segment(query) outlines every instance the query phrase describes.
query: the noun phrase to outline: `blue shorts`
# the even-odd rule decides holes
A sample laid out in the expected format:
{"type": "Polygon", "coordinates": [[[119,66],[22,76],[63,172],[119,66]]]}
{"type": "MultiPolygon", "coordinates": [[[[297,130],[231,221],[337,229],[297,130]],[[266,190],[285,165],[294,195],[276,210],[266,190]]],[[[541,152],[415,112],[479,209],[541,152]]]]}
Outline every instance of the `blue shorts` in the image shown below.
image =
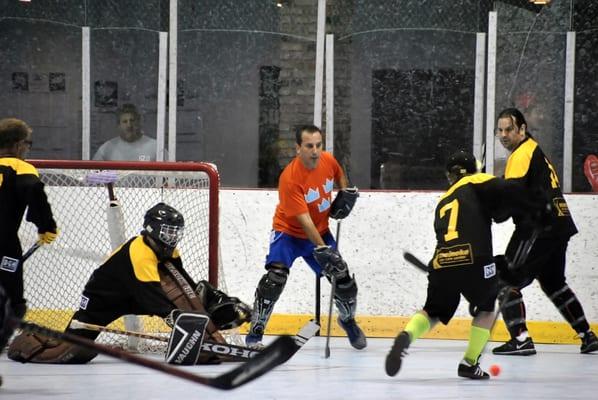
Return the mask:
{"type": "MultiPolygon", "coordinates": [[[[313,256],[314,244],[308,239],[297,238],[279,231],[272,231],[270,238],[269,254],[267,255],[265,264],[267,269],[269,265],[274,263],[283,264],[289,269],[297,257],[302,257],[317,275],[321,275],[321,268],[313,256]]],[[[337,245],[332,233],[328,232],[322,236],[325,243],[335,249],[337,245]]]]}

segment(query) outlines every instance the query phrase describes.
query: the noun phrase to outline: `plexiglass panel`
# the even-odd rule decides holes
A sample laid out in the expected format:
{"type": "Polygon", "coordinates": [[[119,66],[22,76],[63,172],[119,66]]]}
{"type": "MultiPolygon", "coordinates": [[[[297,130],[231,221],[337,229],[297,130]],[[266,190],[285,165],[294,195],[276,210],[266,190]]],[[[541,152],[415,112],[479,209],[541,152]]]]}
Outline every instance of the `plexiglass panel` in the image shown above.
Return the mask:
{"type": "Polygon", "coordinates": [[[158,86],[159,34],[161,27],[166,24],[168,14],[162,14],[159,0],[146,0],[142,2],[131,0],[123,0],[116,2],[94,1],[88,4],[87,15],[87,23],[90,28],[90,62],[91,112],[90,143],[92,159],[111,160],[156,161],[156,122],[158,86]],[[99,152],[99,147],[108,140],[113,140],[99,152]]]}
{"type": "Polygon", "coordinates": [[[317,1],[270,1],[207,0],[199,2],[192,0],[181,0],[178,4],[178,72],[179,102],[177,106],[177,160],[203,160],[213,162],[218,166],[224,186],[247,186],[276,187],[279,171],[294,155],[294,130],[296,126],[313,122],[315,54],[317,1]]]}
{"type": "Polygon", "coordinates": [[[24,120],[34,129],[32,150],[28,155],[32,158],[47,158],[76,159],[81,157],[81,26],[83,25],[85,12],[82,1],[69,1],[53,2],[51,7],[42,2],[22,3],[24,2],[3,0],[1,9],[0,20],[0,117],[16,117],[24,120]]]}
{"type": "MultiPolygon", "coordinates": [[[[569,2],[553,2],[550,7],[535,7],[529,5],[529,1],[520,0],[508,2],[496,2],[498,21],[496,80],[496,116],[502,110],[509,107],[516,107],[523,113],[528,124],[528,130],[540,145],[544,152],[554,165],[562,179],[563,163],[563,150],[565,75],[566,32],[569,26],[570,6],[569,2]]],[[[495,175],[503,175],[507,153],[496,138],[495,143],[495,175]]]]}
{"type": "Polygon", "coordinates": [[[440,189],[447,186],[444,169],[445,159],[454,151],[461,148],[472,150],[475,73],[476,36],[485,22],[487,10],[477,1],[407,1],[395,0],[382,2],[356,1],[334,1],[330,17],[335,35],[335,74],[336,78],[335,135],[343,152],[342,158],[350,160],[352,179],[362,187],[393,189],[440,189]]]}

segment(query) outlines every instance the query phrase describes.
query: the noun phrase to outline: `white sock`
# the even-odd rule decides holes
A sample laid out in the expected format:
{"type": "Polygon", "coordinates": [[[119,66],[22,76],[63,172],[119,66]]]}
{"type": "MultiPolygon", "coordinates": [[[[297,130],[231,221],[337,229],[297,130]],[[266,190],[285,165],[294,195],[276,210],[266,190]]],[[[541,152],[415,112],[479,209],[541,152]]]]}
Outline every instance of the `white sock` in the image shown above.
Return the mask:
{"type": "Polygon", "coordinates": [[[529,337],[528,332],[529,331],[525,331],[518,335],[516,339],[521,342],[528,338],[529,337]]]}

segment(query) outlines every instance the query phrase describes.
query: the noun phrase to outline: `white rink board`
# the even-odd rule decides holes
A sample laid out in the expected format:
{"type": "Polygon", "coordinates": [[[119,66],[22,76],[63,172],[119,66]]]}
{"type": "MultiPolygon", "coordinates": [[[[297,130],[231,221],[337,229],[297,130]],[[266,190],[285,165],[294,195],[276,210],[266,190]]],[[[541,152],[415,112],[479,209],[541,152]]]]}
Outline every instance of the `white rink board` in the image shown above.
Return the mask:
{"type": "MultiPolygon", "coordinates": [[[[426,291],[426,277],[402,259],[402,249],[408,250],[427,262],[432,255],[435,243],[433,228],[433,213],[440,192],[361,192],[353,213],[342,222],[340,249],[358,283],[358,315],[392,315],[409,316],[424,305],[426,291]]],[[[220,223],[222,260],[229,292],[252,304],[256,285],[264,272],[263,264],[267,251],[273,213],[278,200],[277,191],[263,190],[221,190],[221,219],[220,223]]],[[[569,245],[567,271],[568,282],[584,306],[587,318],[592,322],[598,322],[598,225],[598,195],[577,194],[565,196],[580,232],[572,238],[569,245]]],[[[311,314],[314,309],[314,275],[302,260],[295,263],[285,289],[274,309],[274,313],[311,314]]],[[[562,317],[534,282],[524,293],[529,320],[562,322],[562,317]]],[[[501,254],[506,247],[513,225],[509,222],[494,226],[494,253],[501,254]]],[[[327,304],[328,284],[322,281],[322,304],[327,304]]],[[[467,317],[468,313],[463,303],[457,316],[467,317]]],[[[336,232],[334,220],[330,228],[336,232]]]]}
{"type": "MultiPolygon", "coordinates": [[[[409,250],[426,262],[431,257],[435,242],[433,230],[433,212],[440,192],[362,192],[353,213],[342,222],[340,249],[358,283],[358,315],[386,315],[409,316],[423,305],[425,299],[426,277],[402,259],[402,250],[409,250]]],[[[267,252],[273,213],[278,200],[277,192],[272,190],[243,190],[221,189],[220,194],[220,235],[221,257],[227,289],[231,293],[252,305],[256,285],[264,272],[263,265],[267,252]]],[[[580,233],[573,237],[569,245],[567,270],[568,282],[580,299],[590,322],[598,322],[598,291],[595,284],[598,278],[598,195],[579,194],[566,196],[580,233]]],[[[275,308],[274,313],[293,314],[312,314],[314,310],[314,274],[302,260],[298,260],[293,267],[286,287],[275,308]]],[[[39,251],[60,251],[78,257],[84,276],[80,276],[82,286],[91,272],[110,252],[108,235],[103,243],[87,246],[87,238],[71,238],[64,230],[56,242],[39,251]]],[[[562,321],[561,317],[535,283],[524,291],[529,320],[562,321]]],[[[134,235],[140,231],[144,212],[153,204],[124,204],[127,235],[134,235]]],[[[495,255],[503,252],[513,226],[508,222],[494,227],[495,255]]],[[[192,227],[198,221],[187,221],[186,235],[181,246],[183,260],[188,267],[198,261],[185,258],[185,248],[198,239],[198,232],[192,227]]],[[[95,229],[105,229],[105,209],[103,204],[101,209],[88,211],[88,215],[77,216],[83,225],[97,218],[95,229]]],[[[77,274],[77,271],[66,271],[58,265],[36,265],[35,255],[28,263],[28,273],[35,273],[35,268],[51,269],[55,273],[77,274]]],[[[64,218],[73,218],[73,211],[61,208],[59,203],[53,200],[52,205],[58,224],[64,218]]],[[[26,249],[36,238],[32,224],[24,222],[21,233],[29,236],[22,243],[26,249]]],[[[322,282],[322,305],[328,302],[329,284],[322,282]]],[[[463,303],[457,316],[468,317],[467,311],[463,303]]],[[[74,307],[76,299],[71,299],[63,306],[74,307]]],[[[336,233],[336,222],[331,220],[331,230],[336,233]]],[[[55,293],[60,293],[64,288],[55,287],[55,293]]],[[[52,188],[48,190],[52,202],[52,188]]],[[[79,202],[86,203],[84,196],[79,202]]]]}

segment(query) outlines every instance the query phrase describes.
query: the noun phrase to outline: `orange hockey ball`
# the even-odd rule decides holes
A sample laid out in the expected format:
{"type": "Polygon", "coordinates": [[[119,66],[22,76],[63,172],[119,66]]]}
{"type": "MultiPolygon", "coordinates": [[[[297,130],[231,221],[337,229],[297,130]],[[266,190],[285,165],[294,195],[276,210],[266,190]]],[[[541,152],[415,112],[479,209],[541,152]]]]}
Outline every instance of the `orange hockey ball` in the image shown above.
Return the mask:
{"type": "Polygon", "coordinates": [[[501,367],[497,364],[492,364],[489,369],[490,374],[493,376],[498,376],[501,372],[501,367]]]}

